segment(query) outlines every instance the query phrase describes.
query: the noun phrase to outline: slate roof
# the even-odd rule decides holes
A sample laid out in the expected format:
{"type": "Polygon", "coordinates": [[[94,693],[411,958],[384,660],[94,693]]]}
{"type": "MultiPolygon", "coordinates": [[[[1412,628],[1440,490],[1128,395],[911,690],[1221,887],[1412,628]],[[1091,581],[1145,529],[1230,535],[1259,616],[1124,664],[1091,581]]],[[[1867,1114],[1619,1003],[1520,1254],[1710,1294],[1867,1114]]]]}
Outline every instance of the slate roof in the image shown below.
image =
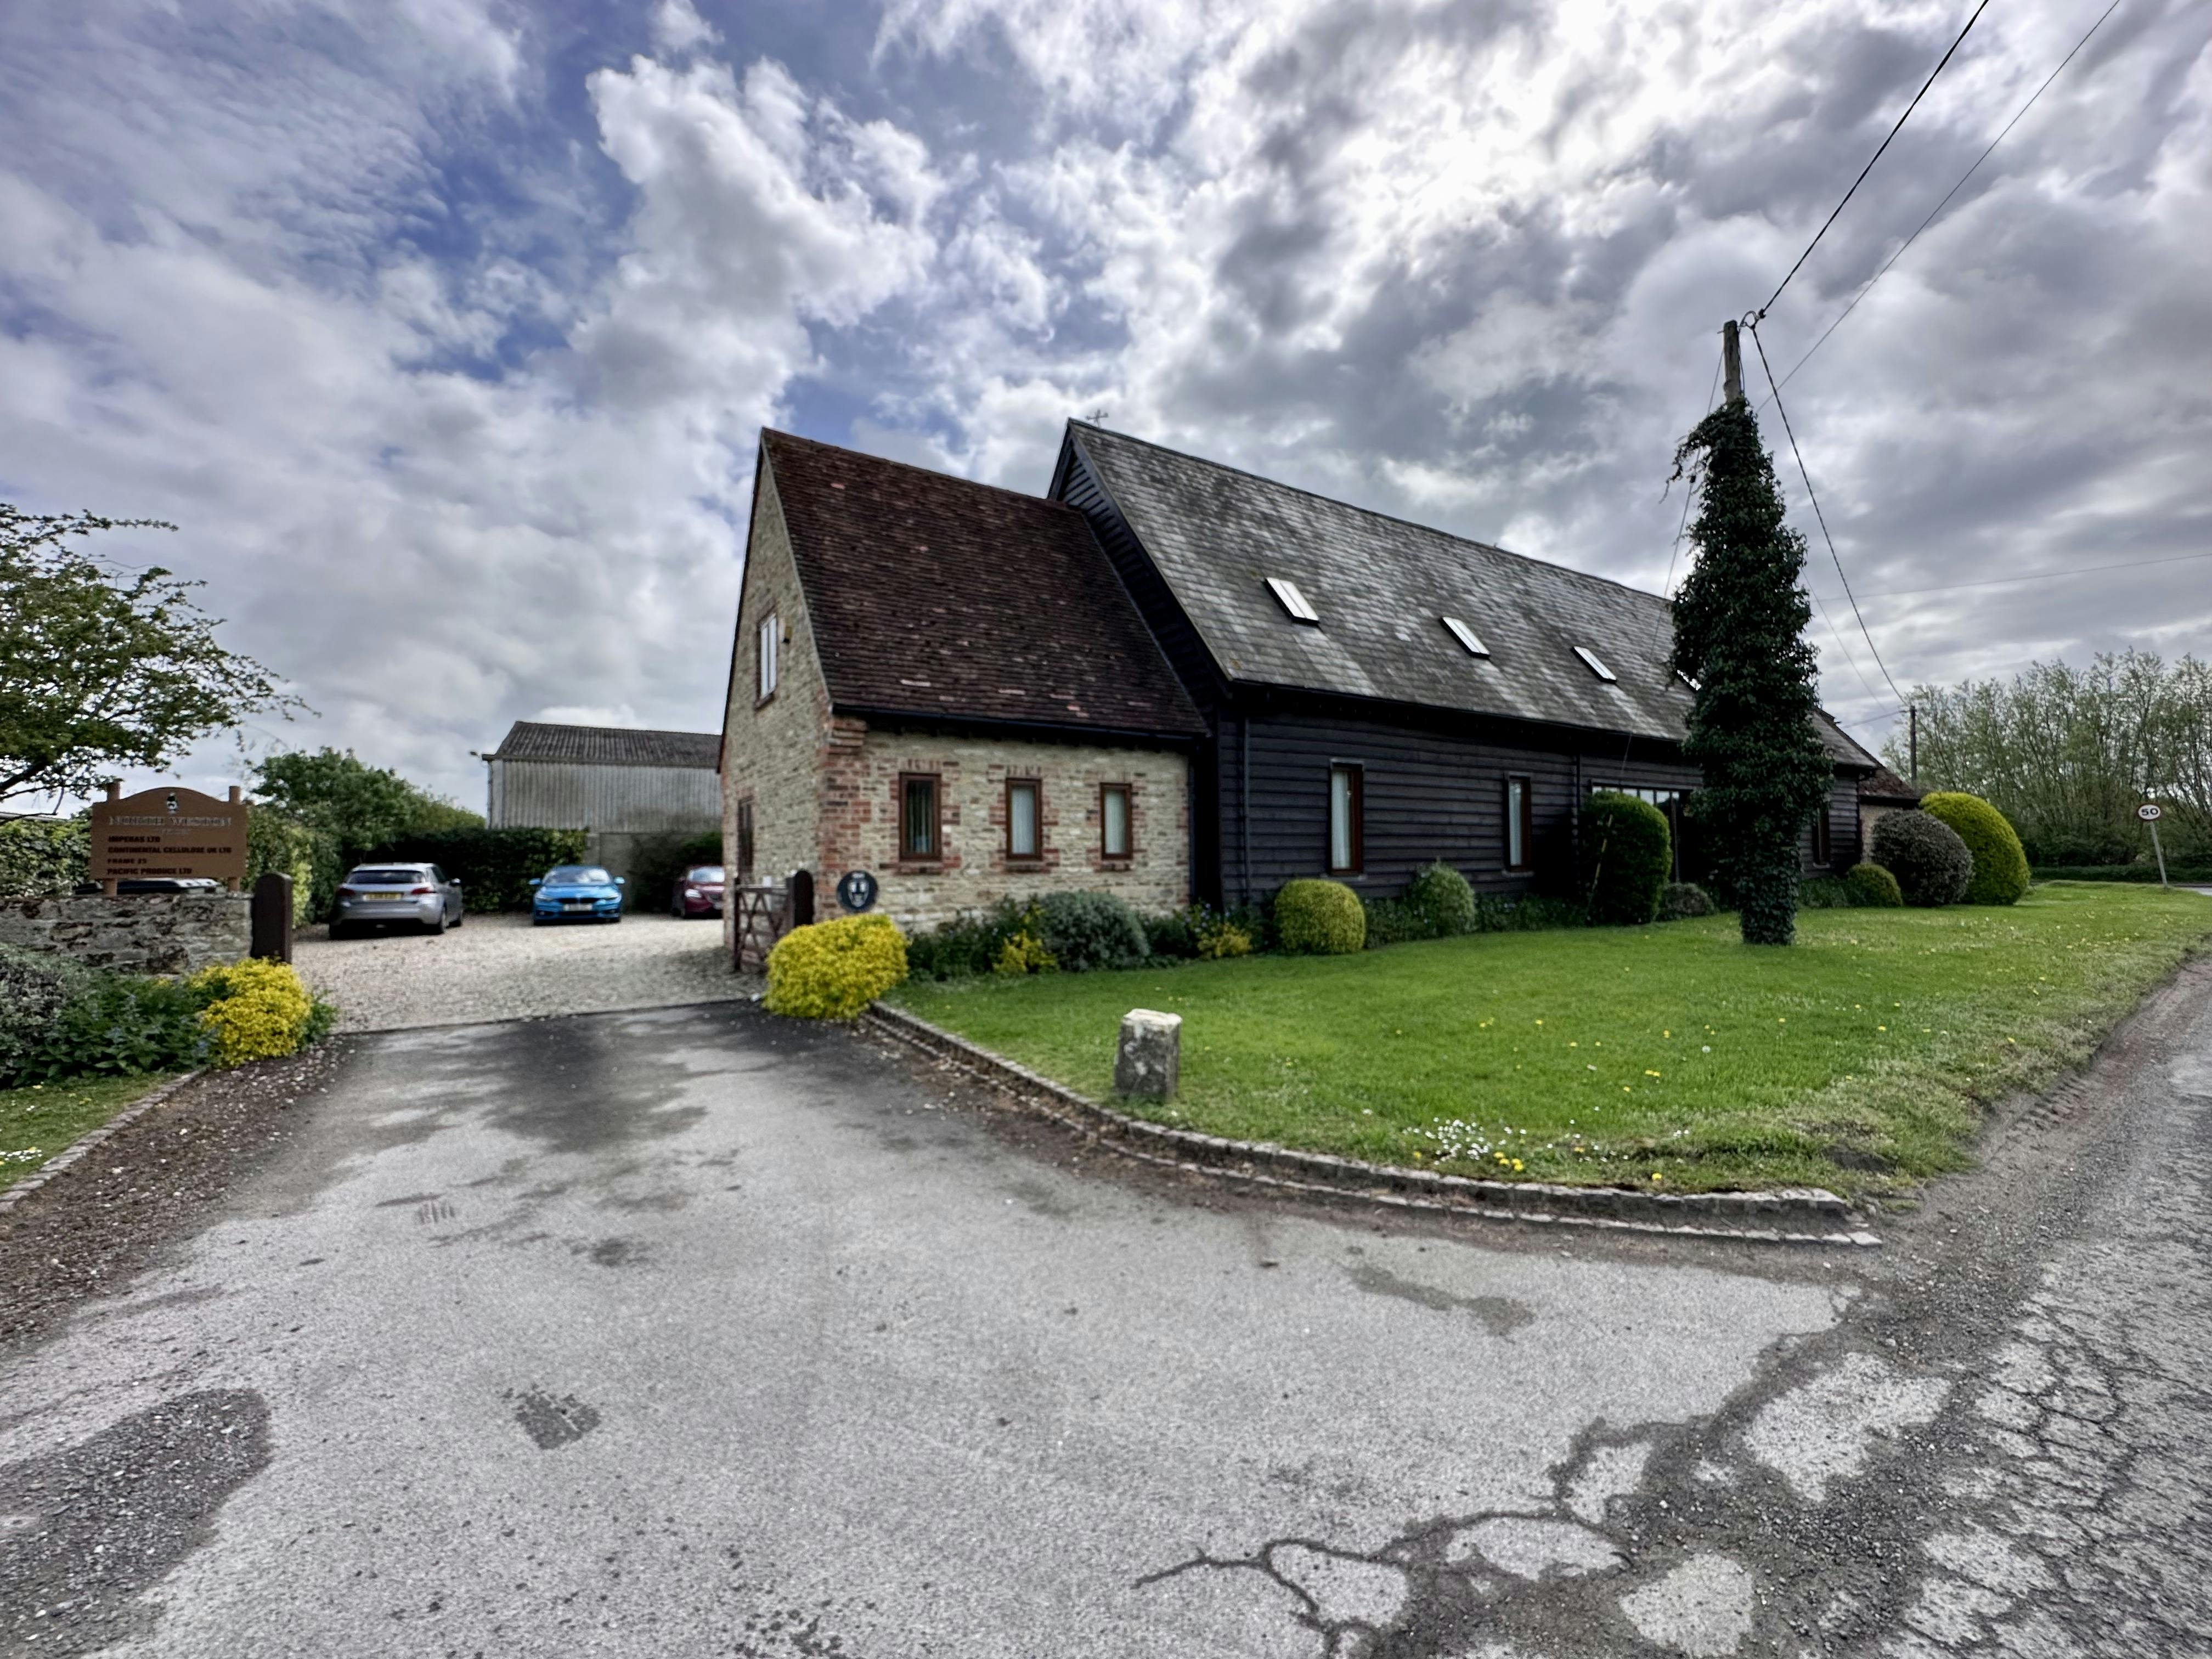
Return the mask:
{"type": "Polygon", "coordinates": [[[1204,722],[1146,628],[1082,514],[1060,503],[769,430],[762,441],[794,552],[832,703],[842,709],[1188,738],[1204,735],[1204,722]]]}
{"type": "MultiPolygon", "coordinates": [[[[1668,665],[1672,643],[1671,605],[1661,596],[1364,509],[1085,423],[1070,422],[1067,441],[1078,447],[1166,580],[1225,678],[1678,741],[1683,737],[1692,695],[1668,665]],[[1321,617],[1318,626],[1294,622],[1267,587],[1269,576],[1293,580],[1321,617]],[[1444,628],[1446,615],[1465,622],[1490,654],[1474,657],[1444,628]],[[1617,677],[1608,684],[1575,653],[1577,646],[1591,650],[1617,677]]],[[[1875,758],[1823,716],[1822,740],[1838,763],[1872,769],[1875,758]]]]}
{"type": "Polygon", "coordinates": [[[628,766],[717,769],[720,734],[516,721],[489,759],[628,766]]]}

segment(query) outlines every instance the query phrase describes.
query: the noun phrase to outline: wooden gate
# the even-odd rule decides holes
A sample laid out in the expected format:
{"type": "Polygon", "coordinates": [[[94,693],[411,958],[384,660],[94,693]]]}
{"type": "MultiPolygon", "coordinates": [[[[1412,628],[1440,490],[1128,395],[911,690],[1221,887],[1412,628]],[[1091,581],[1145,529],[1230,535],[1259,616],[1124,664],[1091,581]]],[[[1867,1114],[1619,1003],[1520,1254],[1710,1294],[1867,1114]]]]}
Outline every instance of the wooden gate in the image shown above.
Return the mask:
{"type": "Polygon", "coordinates": [[[768,951],[789,928],[787,896],[781,886],[773,883],[731,886],[726,902],[732,905],[735,969],[742,974],[764,972],[768,951]]]}

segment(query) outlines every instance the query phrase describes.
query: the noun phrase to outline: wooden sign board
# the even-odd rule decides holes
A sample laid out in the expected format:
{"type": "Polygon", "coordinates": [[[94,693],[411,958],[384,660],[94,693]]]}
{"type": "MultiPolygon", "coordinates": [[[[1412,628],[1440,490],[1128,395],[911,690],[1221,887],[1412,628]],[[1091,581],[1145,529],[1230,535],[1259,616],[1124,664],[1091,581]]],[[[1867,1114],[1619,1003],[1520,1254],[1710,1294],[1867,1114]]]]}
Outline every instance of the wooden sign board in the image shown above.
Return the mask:
{"type": "Polygon", "coordinates": [[[129,796],[95,802],[91,809],[89,874],[104,884],[138,878],[170,877],[210,878],[231,883],[242,881],[246,871],[248,808],[235,789],[228,801],[183,787],[159,787],[129,796]]]}

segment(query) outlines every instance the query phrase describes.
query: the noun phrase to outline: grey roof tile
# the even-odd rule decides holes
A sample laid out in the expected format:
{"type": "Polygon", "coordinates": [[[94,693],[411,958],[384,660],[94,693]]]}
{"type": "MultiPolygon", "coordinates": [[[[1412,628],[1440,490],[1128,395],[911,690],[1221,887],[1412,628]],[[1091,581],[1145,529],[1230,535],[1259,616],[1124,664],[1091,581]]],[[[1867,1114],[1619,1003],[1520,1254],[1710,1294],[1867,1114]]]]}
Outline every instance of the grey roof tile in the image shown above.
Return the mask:
{"type": "Polygon", "coordinates": [[[615,728],[517,720],[490,757],[500,760],[717,769],[720,734],[629,728],[615,728]]]}

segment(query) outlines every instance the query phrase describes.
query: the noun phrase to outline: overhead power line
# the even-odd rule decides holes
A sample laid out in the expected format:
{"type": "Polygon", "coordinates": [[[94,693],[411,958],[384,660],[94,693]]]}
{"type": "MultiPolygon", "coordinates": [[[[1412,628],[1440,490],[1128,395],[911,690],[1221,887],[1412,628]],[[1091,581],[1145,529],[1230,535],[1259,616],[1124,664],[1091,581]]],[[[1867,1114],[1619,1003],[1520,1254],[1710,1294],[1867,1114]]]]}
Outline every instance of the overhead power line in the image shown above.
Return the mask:
{"type": "Polygon", "coordinates": [[[1758,316],[1763,318],[1804,264],[1874,167],[1954,55],[1988,4],[1990,0],[1980,0],[1973,13],[1849,189],[1765,303],[1759,308],[1758,316]]]}
{"type": "Polygon", "coordinates": [[[1818,500],[1781,398],[1756,324],[1753,320],[1749,330],[1773,394],[1773,400],[1783,423],[1808,497],[1852,612],[1885,683],[1901,703],[1907,700],[1890,675],[1860,611],[1818,500]]]}
{"type": "Polygon", "coordinates": [[[1921,223],[1853,297],[1851,301],[1783,377],[1779,384],[1786,386],[1864,298],[1875,284],[1893,267],[1917,238],[1940,216],[1990,155],[2040,98],[2042,94],[2073,60],[2124,1],[2113,0],[2045,79],[2040,84],[1921,223]]]}
{"type": "Polygon", "coordinates": [[[1905,590],[1891,590],[1859,596],[1867,599],[1915,596],[1986,587],[1993,586],[2033,583],[2118,570],[2161,565],[2212,558],[2212,550],[2203,552],[2112,563],[2003,578],[1997,578],[1905,590]]]}

